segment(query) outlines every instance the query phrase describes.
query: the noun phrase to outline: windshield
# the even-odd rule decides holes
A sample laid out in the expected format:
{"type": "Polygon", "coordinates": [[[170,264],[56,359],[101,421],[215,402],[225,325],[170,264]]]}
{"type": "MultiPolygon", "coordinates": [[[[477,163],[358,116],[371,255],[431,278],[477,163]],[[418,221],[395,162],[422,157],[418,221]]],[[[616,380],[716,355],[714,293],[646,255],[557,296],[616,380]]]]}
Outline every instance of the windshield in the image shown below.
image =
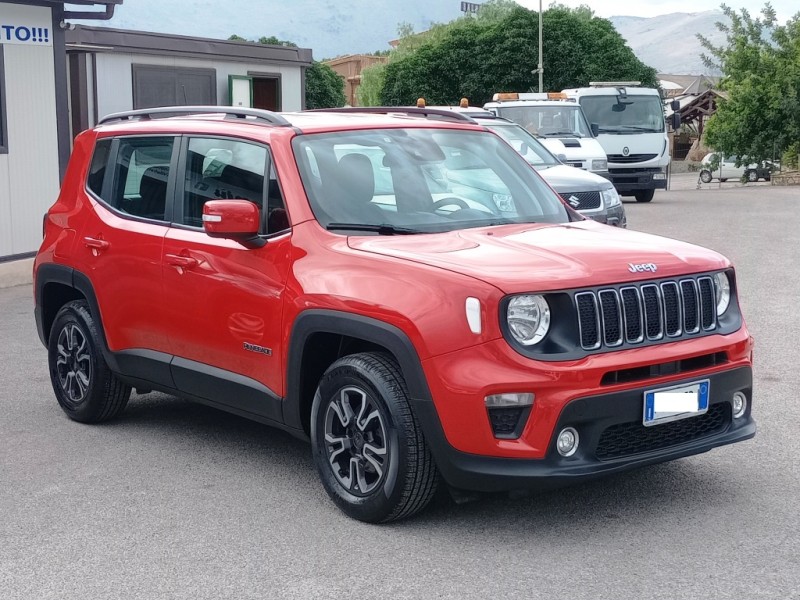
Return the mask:
{"type": "Polygon", "coordinates": [[[331,230],[346,230],[390,234],[440,232],[498,224],[540,222],[561,223],[570,221],[567,211],[558,197],[508,144],[489,132],[419,128],[343,132],[305,135],[294,138],[293,144],[302,180],[313,211],[320,224],[331,230]]]}
{"type": "Polygon", "coordinates": [[[663,132],[665,124],[663,108],[660,98],[656,96],[629,95],[623,98],[613,95],[591,95],[582,97],[580,101],[589,121],[598,124],[601,133],[630,133],[634,132],[651,133],[663,132]]]}
{"type": "Polygon", "coordinates": [[[528,163],[538,168],[545,168],[561,164],[559,160],[551,153],[532,135],[522,127],[514,123],[498,121],[488,121],[478,120],[485,126],[499,135],[519,153],[523,156],[528,163]]]}
{"type": "Polygon", "coordinates": [[[533,103],[528,106],[500,106],[496,109],[499,116],[506,118],[521,125],[534,135],[545,137],[592,137],[591,131],[580,107],[573,103],[565,103],[561,105],[538,105],[533,103]]]}

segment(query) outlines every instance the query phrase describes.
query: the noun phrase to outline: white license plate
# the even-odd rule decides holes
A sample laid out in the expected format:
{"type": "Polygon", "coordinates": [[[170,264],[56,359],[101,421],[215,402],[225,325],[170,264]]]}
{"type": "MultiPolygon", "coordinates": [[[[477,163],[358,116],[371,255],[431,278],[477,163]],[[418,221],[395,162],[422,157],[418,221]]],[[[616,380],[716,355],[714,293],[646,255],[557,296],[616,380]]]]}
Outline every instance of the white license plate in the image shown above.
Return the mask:
{"type": "Polygon", "coordinates": [[[644,395],[643,426],[651,426],[695,416],[707,412],[709,406],[710,384],[709,379],[696,382],[646,391],[644,395]]]}

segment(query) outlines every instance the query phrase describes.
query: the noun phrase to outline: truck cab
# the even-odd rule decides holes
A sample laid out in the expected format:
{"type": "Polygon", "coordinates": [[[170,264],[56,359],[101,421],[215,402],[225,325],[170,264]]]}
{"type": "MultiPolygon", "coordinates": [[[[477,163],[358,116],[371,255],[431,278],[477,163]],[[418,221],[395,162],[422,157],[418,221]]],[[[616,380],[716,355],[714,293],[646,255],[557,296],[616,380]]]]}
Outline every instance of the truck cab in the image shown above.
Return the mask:
{"type": "Polygon", "coordinates": [[[670,163],[669,148],[662,101],[658,89],[639,87],[639,82],[592,82],[589,87],[562,90],[565,95],[579,104],[591,124],[597,126],[597,137],[607,156],[610,178],[620,195],[634,196],[638,202],[651,202],[656,189],[666,189],[668,167],[670,163]]]}
{"type": "Polygon", "coordinates": [[[485,104],[484,108],[496,115],[518,123],[541,141],[544,146],[568,165],[586,170],[609,179],[607,158],[605,151],[596,138],[579,104],[569,101],[565,94],[513,93],[499,93],[494,95],[493,101],[485,104]]]}

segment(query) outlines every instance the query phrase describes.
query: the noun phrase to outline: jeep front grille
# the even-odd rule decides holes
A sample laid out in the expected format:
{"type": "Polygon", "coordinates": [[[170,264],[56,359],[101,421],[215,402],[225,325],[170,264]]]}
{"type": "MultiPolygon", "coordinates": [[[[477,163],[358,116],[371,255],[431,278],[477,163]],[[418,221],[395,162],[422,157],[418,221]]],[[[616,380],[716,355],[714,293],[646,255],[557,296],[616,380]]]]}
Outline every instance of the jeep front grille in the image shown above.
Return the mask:
{"type": "Polygon", "coordinates": [[[574,295],[577,312],[581,347],[585,350],[593,350],[618,347],[624,344],[635,344],[645,341],[655,341],[710,332],[717,328],[715,295],[713,279],[707,275],[657,282],[647,282],[588,291],[579,291],[574,295]]]}

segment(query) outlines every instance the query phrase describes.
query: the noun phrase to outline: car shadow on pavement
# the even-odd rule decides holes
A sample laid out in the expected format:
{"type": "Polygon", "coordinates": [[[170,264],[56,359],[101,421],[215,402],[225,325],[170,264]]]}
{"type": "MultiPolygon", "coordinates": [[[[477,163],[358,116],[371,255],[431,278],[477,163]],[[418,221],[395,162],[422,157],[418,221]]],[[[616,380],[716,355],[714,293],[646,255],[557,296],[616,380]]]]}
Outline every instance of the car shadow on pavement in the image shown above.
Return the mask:
{"type": "MultiPolygon", "coordinates": [[[[428,509],[412,519],[384,526],[406,530],[446,525],[449,529],[486,530],[497,536],[560,536],[567,530],[588,535],[598,527],[623,527],[693,514],[701,514],[711,506],[718,510],[720,503],[733,505],[736,501],[736,484],[706,468],[701,455],[591,481],[545,491],[536,491],[523,494],[484,494],[469,502],[457,504],[444,491],[428,509]]],[[[162,442],[166,447],[185,446],[195,454],[198,463],[213,455],[235,463],[240,471],[251,472],[256,479],[278,470],[298,494],[318,496],[321,488],[308,443],[278,429],[183,399],[159,393],[134,395],[122,417],[104,427],[129,431],[135,437],[143,436],[148,444],[162,442]]],[[[331,503],[326,507],[333,513],[339,512],[331,503]]]]}

